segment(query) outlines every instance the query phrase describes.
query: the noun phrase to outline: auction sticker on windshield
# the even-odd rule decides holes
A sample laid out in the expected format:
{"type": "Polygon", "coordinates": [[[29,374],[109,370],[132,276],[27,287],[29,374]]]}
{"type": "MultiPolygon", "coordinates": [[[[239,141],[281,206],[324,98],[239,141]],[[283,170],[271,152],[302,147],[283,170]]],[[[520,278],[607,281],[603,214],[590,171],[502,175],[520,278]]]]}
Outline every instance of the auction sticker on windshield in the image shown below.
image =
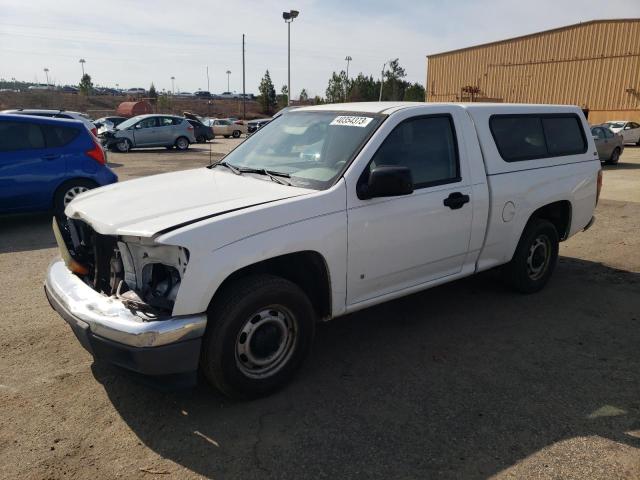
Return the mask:
{"type": "Polygon", "coordinates": [[[374,119],[370,117],[358,116],[337,116],[329,125],[351,126],[358,127],[365,127],[374,119]]]}

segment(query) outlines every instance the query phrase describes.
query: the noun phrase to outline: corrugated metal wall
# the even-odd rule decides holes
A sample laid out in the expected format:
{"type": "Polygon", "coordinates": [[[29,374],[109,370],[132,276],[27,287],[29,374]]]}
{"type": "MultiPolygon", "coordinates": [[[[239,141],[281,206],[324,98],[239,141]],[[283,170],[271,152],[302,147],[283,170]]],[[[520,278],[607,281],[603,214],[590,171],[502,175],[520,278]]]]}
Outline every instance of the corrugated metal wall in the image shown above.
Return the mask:
{"type": "Polygon", "coordinates": [[[592,110],[618,111],[640,109],[640,19],[624,20],[594,21],[485,45],[429,56],[427,66],[427,101],[468,101],[468,94],[461,94],[461,87],[468,85],[477,86],[480,90],[478,97],[507,102],[574,104],[592,110]]]}

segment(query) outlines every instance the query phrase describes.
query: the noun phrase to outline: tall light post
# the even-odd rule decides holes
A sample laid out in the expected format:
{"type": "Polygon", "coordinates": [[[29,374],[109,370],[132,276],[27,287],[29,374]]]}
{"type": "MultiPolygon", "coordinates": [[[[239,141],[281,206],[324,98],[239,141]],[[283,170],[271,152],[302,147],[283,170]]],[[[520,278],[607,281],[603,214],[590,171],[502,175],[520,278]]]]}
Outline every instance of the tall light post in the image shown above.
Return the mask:
{"type": "Polygon", "coordinates": [[[383,65],[381,73],[381,81],[379,97],[379,101],[382,101],[382,97],[384,78],[384,70],[386,66],[386,61],[383,65]]]}
{"type": "Polygon", "coordinates": [[[230,92],[230,74],[233,73],[229,70],[226,71],[226,72],[228,79],[228,85],[227,92],[230,92]]]}
{"type": "Polygon", "coordinates": [[[208,66],[206,66],[206,70],[207,84],[207,90],[210,94],[210,82],[209,71],[208,66]]]}
{"type": "Polygon", "coordinates": [[[171,76],[172,88],[172,95],[176,94],[175,93],[175,85],[174,87],[175,76],[171,76]]]}
{"type": "Polygon", "coordinates": [[[346,70],[346,74],[345,93],[345,102],[347,101],[348,91],[349,70],[349,68],[350,61],[352,61],[352,57],[351,56],[347,56],[346,55],[345,60],[347,63],[346,70]]]}
{"type": "Polygon", "coordinates": [[[81,63],[82,73],[83,78],[85,74],[84,68],[84,64],[86,63],[86,60],[82,58],[79,61],[80,65],[81,63]]]}
{"type": "Polygon", "coordinates": [[[290,66],[290,58],[291,60],[290,51],[290,26],[294,19],[298,17],[300,11],[293,10],[288,11],[290,12],[283,12],[282,15],[284,20],[287,25],[288,29],[288,83],[287,87],[288,91],[287,95],[288,97],[287,101],[287,105],[291,105],[291,92],[290,75],[291,71],[290,66]]]}
{"type": "Polygon", "coordinates": [[[44,68],[44,72],[46,76],[46,81],[47,89],[49,86],[49,79],[48,74],[49,70],[48,68],[44,68]]]}

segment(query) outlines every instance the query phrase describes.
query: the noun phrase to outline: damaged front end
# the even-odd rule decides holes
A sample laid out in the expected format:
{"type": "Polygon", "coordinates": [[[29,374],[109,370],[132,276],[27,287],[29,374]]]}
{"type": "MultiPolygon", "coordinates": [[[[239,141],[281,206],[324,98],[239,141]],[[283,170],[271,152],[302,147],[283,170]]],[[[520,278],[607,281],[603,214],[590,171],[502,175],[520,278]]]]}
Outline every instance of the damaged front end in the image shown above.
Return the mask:
{"type": "Polygon", "coordinates": [[[94,290],[107,296],[117,298],[128,308],[143,318],[150,320],[158,320],[170,315],[189,260],[189,251],[183,247],[157,244],[150,238],[128,236],[106,235],[98,233],[89,225],[81,220],[67,218],[65,223],[53,218],[53,228],[63,258],[68,268],[94,290]]]}

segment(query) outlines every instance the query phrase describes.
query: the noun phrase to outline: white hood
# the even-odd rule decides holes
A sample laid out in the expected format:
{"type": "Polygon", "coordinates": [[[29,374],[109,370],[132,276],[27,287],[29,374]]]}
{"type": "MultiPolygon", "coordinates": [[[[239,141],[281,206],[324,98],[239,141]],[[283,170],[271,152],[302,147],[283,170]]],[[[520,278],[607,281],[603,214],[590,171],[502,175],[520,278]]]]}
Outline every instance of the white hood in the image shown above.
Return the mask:
{"type": "Polygon", "coordinates": [[[315,190],[282,185],[268,179],[264,180],[247,174],[237,175],[221,167],[211,169],[202,168],[151,176],[110,185],[81,194],[66,207],[65,214],[70,218],[83,220],[99,233],[149,237],[163,230],[185,223],[227,212],[287,198],[311,193],[315,190]]]}

